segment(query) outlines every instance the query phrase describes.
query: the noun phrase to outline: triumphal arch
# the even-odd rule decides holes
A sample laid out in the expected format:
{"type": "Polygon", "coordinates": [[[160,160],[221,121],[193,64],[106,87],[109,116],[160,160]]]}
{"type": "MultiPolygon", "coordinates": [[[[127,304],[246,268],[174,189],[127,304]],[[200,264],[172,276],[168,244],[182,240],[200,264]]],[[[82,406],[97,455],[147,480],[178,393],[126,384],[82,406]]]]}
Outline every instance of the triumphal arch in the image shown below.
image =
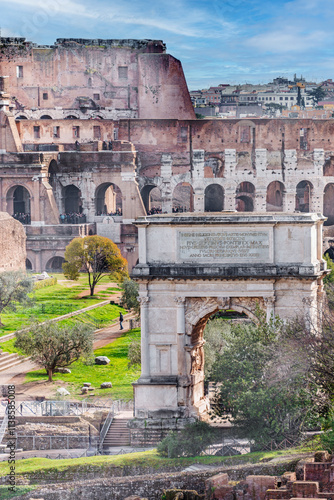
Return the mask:
{"type": "Polygon", "coordinates": [[[139,261],[132,272],[140,287],[142,351],[142,371],[139,380],[134,384],[135,400],[135,420],[132,426],[133,442],[139,442],[140,429],[142,421],[146,434],[150,428],[157,434],[168,428],[175,428],[183,422],[206,411],[208,402],[204,394],[204,328],[211,315],[219,310],[231,309],[242,312],[255,319],[255,313],[258,306],[267,312],[267,317],[276,314],[285,319],[291,318],[298,314],[307,314],[316,317],[322,295],[322,279],[325,273],[325,264],[322,258],[322,226],[325,218],[318,214],[259,213],[222,212],[155,215],[139,218],[136,222],[139,232],[139,261]]]}

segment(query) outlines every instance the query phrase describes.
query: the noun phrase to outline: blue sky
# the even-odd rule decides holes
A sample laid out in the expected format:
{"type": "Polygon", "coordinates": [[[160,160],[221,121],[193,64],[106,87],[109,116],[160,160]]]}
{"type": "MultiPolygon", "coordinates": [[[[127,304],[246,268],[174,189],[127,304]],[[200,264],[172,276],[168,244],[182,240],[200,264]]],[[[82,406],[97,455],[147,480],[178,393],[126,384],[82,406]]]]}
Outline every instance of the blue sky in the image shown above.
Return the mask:
{"type": "Polygon", "coordinates": [[[264,83],[277,76],[293,77],[293,73],[302,74],[311,80],[320,81],[326,78],[334,78],[334,31],[332,26],[334,17],[334,0],[328,0],[223,0],[160,0],[154,3],[142,0],[131,1],[123,0],[51,0],[0,0],[1,11],[0,22],[2,36],[22,36],[39,44],[53,44],[56,38],[76,37],[81,38],[141,38],[162,39],[167,45],[167,52],[181,60],[190,90],[204,88],[221,83],[264,83]]]}

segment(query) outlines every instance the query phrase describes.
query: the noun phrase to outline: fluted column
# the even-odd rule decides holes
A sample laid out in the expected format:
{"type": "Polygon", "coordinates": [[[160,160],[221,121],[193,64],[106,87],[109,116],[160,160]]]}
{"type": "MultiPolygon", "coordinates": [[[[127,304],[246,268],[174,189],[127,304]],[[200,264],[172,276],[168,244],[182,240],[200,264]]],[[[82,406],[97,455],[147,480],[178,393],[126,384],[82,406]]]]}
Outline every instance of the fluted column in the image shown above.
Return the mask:
{"type": "Polygon", "coordinates": [[[185,357],[185,348],[184,350],[185,342],[185,297],[175,297],[174,300],[177,305],[177,333],[178,355],[178,375],[180,376],[185,375],[186,362],[185,357]]]}
{"type": "Polygon", "coordinates": [[[149,339],[148,316],[148,312],[149,296],[142,296],[138,299],[141,305],[141,379],[149,378],[150,374],[150,367],[149,344],[149,339]]]}

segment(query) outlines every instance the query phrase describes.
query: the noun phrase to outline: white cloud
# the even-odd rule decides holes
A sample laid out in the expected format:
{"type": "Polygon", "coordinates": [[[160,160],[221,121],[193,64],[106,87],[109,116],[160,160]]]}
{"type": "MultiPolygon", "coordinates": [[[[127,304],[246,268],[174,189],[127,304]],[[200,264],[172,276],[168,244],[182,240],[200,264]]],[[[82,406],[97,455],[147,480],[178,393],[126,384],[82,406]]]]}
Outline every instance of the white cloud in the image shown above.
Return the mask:
{"type": "Polygon", "coordinates": [[[327,34],[323,31],[316,31],[306,34],[298,31],[287,30],[283,29],[260,34],[248,39],[247,44],[252,47],[255,48],[261,52],[281,53],[290,52],[305,52],[311,49],[313,49],[327,39],[327,34]]]}

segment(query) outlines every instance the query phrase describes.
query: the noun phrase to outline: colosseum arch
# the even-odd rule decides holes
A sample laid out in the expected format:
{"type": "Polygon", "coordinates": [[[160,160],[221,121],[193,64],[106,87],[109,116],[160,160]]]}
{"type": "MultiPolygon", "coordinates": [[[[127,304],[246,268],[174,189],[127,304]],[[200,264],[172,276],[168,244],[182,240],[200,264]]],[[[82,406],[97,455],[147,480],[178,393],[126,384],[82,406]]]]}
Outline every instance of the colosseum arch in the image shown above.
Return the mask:
{"type": "Polygon", "coordinates": [[[217,184],[210,184],[205,188],[204,197],[204,208],[205,212],[219,212],[224,210],[224,190],[221,185],[217,184]]]}
{"type": "Polygon", "coordinates": [[[194,192],[193,188],[191,184],[187,182],[179,182],[175,187],[173,191],[172,204],[172,212],[178,212],[180,211],[185,212],[193,212],[194,208],[194,192]]]}
{"type": "Polygon", "coordinates": [[[31,213],[31,196],[29,190],[25,187],[21,185],[15,185],[10,187],[6,195],[6,204],[7,208],[6,211],[11,215],[20,214],[27,215],[30,220],[31,213]]]}
{"type": "Polygon", "coordinates": [[[64,213],[82,213],[82,203],[81,192],[79,188],[72,184],[64,187],[63,190],[63,195],[64,213]]]}
{"type": "Polygon", "coordinates": [[[252,212],[254,209],[255,187],[252,183],[244,181],[246,182],[241,182],[238,186],[236,190],[236,210],[239,212],[252,212]]]}
{"type": "Polygon", "coordinates": [[[52,159],[50,163],[48,169],[49,180],[49,184],[54,188],[56,184],[56,180],[57,180],[56,176],[59,171],[58,165],[56,160],[52,159]]]}
{"type": "Polygon", "coordinates": [[[285,192],[283,183],[279,181],[272,181],[267,187],[266,208],[267,212],[276,212],[283,211],[284,196],[285,192]]]}
{"type": "Polygon", "coordinates": [[[153,184],[146,184],[141,190],[141,196],[147,213],[149,213],[153,206],[161,206],[162,202],[162,197],[160,188],[157,185],[153,184]]]}
{"type": "Polygon", "coordinates": [[[325,186],[324,192],[323,207],[323,215],[328,218],[324,225],[334,225],[334,183],[330,183],[325,186]]]}
{"type": "Polygon", "coordinates": [[[95,201],[96,215],[106,215],[111,213],[114,214],[119,213],[121,216],[123,207],[122,204],[122,193],[119,187],[115,183],[107,182],[100,185],[96,188],[95,195],[95,201]]]}
{"type": "Polygon", "coordinates": [[[44,114],[45,115],[43,115],[39,118],[42,120],[52,120],[52,117],[49,115],[44,114]]]}
{"type": "Polygon", "coordinates": [[[295,210],[306,213],[311,211],[310,209],[312,202],[313,185],[308,181],[302,181],[297,184],[296,189],[296,199],[295,210]]]}
{"type": "Polygon", "coordinates": [[[62,256],[54,256],[48,260],[46,264],[45,269],[48,272],[62,272],[62,265],[65,261],[64,257],[62,256]]]}
{"type": "Polygon", "coordinates": [[[26,258],[26,263],[25,261],[26,266],[26,270],[28,271],[32,271],[33,270],[33,266],[32,263],[29,258],[26,258]]]}

